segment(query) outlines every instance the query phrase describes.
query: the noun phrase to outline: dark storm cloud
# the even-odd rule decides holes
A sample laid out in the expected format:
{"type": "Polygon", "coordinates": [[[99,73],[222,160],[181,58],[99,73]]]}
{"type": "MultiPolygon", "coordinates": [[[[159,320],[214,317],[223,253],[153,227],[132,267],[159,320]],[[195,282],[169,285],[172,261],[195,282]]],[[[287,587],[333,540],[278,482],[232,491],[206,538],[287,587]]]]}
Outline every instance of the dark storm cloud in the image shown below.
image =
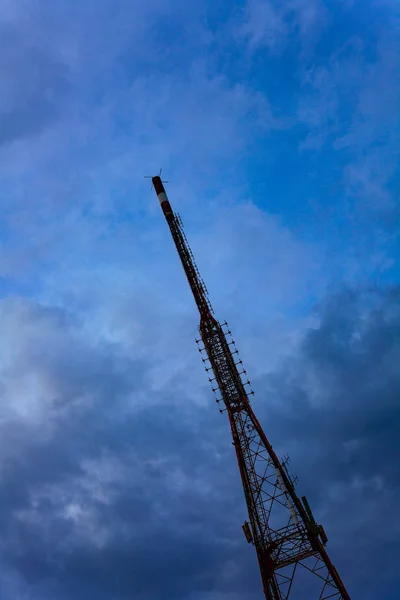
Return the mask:
{"type": "MultiPolygon", "coordinates": [[[[128,418],[125,423],[103,422],[102,416],[93,412],[73,422],[48,443],[31,450],[23,468],[14,463],[13,473],[5,477],[3,487],[12,497],[4,512],[3,534],[8,541],[8,559],[29,585],[54,594],[58,598],[86,598],[93,595],[99,598],[187,598],[192,591],[205,591],[215,589],[224,566],[231,560],[243,563],[230,585],[244,586],[240,576],[251,555],[242,557],[240,521],[234,502],[241,504],[240,488],[218,470],[225,467],[223,459],[217,465],[212,454],[208,455],[204,442],[188,423],[182,422],[182,415],[170,407],[166,410],[146,411],[136,418],[128,418]],[[82,472],[82,461],[102,455],[105,451],[126,466],[123,478],[110,484],[111,497],[104,503],[81,489],[78,479],[82,472]],[[77,527],[60,515],[60,508],[72,498],[84,504],[95,517],[96,529],[107,531],[107,542],[99,547],[77,527]],[[34,522],[14,515],[23,508],[30,510],[30,491],[44,485],[52,485],[52,492],[37,503],[34,512],[37,518],[34,522]],[[224,498],[220,489],[230,490],[231,498],[224,498]],[[223,504],[228,508],[230,515],[223,515],[223,504]],[[202,484],[211,489],[204,494],[202,484]],[[232,536],[233,522],[237,535],[232,536]],[[160,464],[150,464],[160,459],[160,464]]],[[[211,424],[204,421],[201,412],[194,411],[192,418],[202,420],[205,430],[211,424]]],[[[229,461],[232,468],[232,476],[237,476],[233,460],[229,461]]],[[[224,447],[229,450],[229,440],[225,434],[224,447]]],[[[219,419],[214,412],[205,419],[219,419]]],[[[255,563],[249,572],[255,571],[255,563]]]]}
{"type": "MultiPolygon", "coordinates": [[[[228,591],[244,585],[243,570],[250,560],[249,574],[254,573],[256,567],[251,552],[243,557],[243,541],[240,525],[245,513],[227,425],[213,405],[203,409],[185,406],[185,397],[180,409],[161,393],[158,406],[128,409],[130,398],[146,387],[146,366],[122,355],[117,346],[89,343],[81,331],[82,324],[63,311],[28,303],[17,303],[14,331],[18,349],[13,351],[21,377],[33,370],[42,382],[41,393],[43,402],[57,390],[62,402],[50,402],[40,422],[22,422],[13,416],[2,428],[3,443],[22,439],[22,445],[3,462],[1,494],[2,510],[0,524],[5,563],[18,573],[31,590],[37,589],[41,598],[156,598],[179,599],[225,586],[228,591]],[[221,574],[240,562],[227,582],[221,581],[221,574]]],[[[13,317],[13,301],[8,300],[5,313],[13,317]]]]}
{"type": "MultiPolygon", "coordinates": [[[[20,320],[27,334],[20,343],[21,370],[28,369],[30,357],[35,357],[34,369],[66,400],[70,395],[73,401],[53,404],[44,417],[54,424],[49,434],[42,436],[42,426],[8,420],[6,435],[24,440],[19,452],[4,463],[1,492],[2,512],[0,528],[8,566],[17,571],[30,589],[38,589],[40,598],[144,598],[180,599],[220,591],[226,599],[241,591],[251,598],[261,596],[254,552],[242,539],[240,524],[245,515],[242,493],[226,422],[212,405],[206,408],[173,404],[162,392],[157,403],[127,411],[130,397],[146,387],[146,365],[125,358],[116,346],[90,344],[79,336],[78,323],[59,310],[33,306],[20,320]],[[48,354],[38,346],[33,322],[52,350],[48,354]]],[[[394,519],[399,490],[398,471],[399,380],[397,372],[400,323],[398,289],[364,294],[350,291],[333,295],[321,307],[321,322],[305,336],[300,354],[268,381],[269,395],[263,409],[262,394],[254,404],[268,433],[283,451],[293,449],[293,465],[301,476],[301,490],[309,495],[318,517],[324,517],[336,563],[349,585],[359,578],[353,598],[368,599],[368,590],[362,587],[360,562],[354,560],[354,552],[370,561],[372,546],[379,555],[375,560],[383,565],[389,597],[391,571],[390,554],[390,529],[384,521],[394,519]],[[394,460],[384,461],[388,451],[394,460]]]]}
{"type": "MultiPolygon", "coordinates": [[[[57,598],[87,598],[90,594],[100,598],[185,598],[193,590],[206,591],[216,587],[221,569],[229,560],[238,559],[237,539],[230,540],[231,528],[222,513],[222,498],[216,483],[217,475],[212,456],[208,457],[205,449],[195,448],[202,440],[179,423],[181,415],[174,413],[169,433],[158,435],[161,421],[167,426],[170,419],[164,411],[154,412],[137,419],[129,419],[125,428],[109,422],[107,428],[99,426],[102,418],[93,413],[57,435],[52,441],[39,448],[32,448],[23,468],[13,463],[13,473],[8,473],[2,484],[10,497],[3,510],[3,535],[8,541],[8,559],[29,585],[53,592],[57,598]],[[123,479],[111,483],[112,496],[106,503],[81,490],[78,479],[82,472],[82,461],[103,453],[105,449],[127,466],[123,479]],[[107,530],[107,542],[99,547],[77,527],[60,514],[60,509],[70,498],[85,505],[94,516],[96,530],[107,530]],[[37,502],[34,510],[37,520],[14,516],[23,509],[30,510],[30,491],[44,485],[52,485],[52,492],[37,502]],[[212,488],[205,497],[201,491],[202,481],[212,488]],[[164,458],[159,466],[145,463],[152,459],[164,458]],[[87,424],[93,420],[97,421],[95,426],[87,424]],[[197,483],[201,489],[190,488],[197,483]],[[178,483],[181,476],[186,483],[178,483]]],[[[240,520],[235,518],[237,529],[241,541],[240,520]]],[[[232,499],[225,504],[232,507],[232,499]]]]}
{"type": "Polygon", "coordinates": [[[26,35],[11,24],[0,23],[0,72],[1,90],[0,113],[0,146],[12,141],[38,134],[59,116],[70,88],[69,73],[67,66],[56,56],[26,39],[26,35]]]}
{"type": "Polygon", "coordinates": [[[376,290],[361,292],[350,290],[333,295],[320,307],[321,319],[319,326],[308,333],[303,342],[300,357],[287,365],[282,373],[271,378],[269,383],[276,398],[280,398],[279,412],[292,439],[306,436],[312,445],[312,453],[317,448],[336,458],[328,467],[327,477],[335,476],[340,480],[349,479],[358,474],[364,476],[378,474],[389,481],[398,480],[396,462],[382,460],[386,452],[399,454],[400,449],[395,436],[400,423],[400,380],[397,366],[400,362],[400,290],[396,288],[384,291],[376,290]]]}
{"type": "Polygon", "coordinates": [[[319,308],[320,323],[305,336],[298,356],[290,360],[280,372],[259,383],[257,387],[266,387],[268,391],[262,413],[262,422],[270,425],[272,442],[291,454],[293,470],[300,476],[299,492],[306,493],[318,519],[322,520],[327,531],[334,560],[350,590],[352,598],[367,600],[377,597],[395,598],[396,566],[400,558],[398,539],[400,529],[397,515],[400,498],[400,482],[398,466],[400,462],[400,379],[398,367],[400,363],[400,288],[381,290],[348,290],[331,295],[319,308]],[[364,564],[375,563],[376,578],[366,576],[364,564]]]}

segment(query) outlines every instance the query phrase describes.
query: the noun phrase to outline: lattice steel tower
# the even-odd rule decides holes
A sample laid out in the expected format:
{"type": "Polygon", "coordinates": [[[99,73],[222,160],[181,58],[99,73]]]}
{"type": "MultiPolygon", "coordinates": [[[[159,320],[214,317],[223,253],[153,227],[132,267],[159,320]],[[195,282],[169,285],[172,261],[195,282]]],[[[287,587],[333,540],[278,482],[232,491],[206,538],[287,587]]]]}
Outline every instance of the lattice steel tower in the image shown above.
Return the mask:
{"type": "Polygon", "coordinates": [[[160,176],[155,176],[152,181],[174,241],[200,314],[199,330],[201,339],[197,341],[207,371],[212,373],[213,390],[220,396],[216,399],[222,406],[221,412],[227,411],[247,505],[249,521],[244,523],[243,528],[247,541],[255,546],[265,595],[268,600],[286,600],[290,597],[295,600],[351,600],[325,549],[327,538],[323,527],[317,524],[305,497],[300,500],[295,491],[296,479],[290,476],[287,467],[287,459],[279,460],[254,413],[249,400],[248,382],[243,378],[244,372],[226,322],[221,324],[214,318],[206,287],[201,278],[183,230],[183,225],[179,215],[173,213],[160,176]]]}

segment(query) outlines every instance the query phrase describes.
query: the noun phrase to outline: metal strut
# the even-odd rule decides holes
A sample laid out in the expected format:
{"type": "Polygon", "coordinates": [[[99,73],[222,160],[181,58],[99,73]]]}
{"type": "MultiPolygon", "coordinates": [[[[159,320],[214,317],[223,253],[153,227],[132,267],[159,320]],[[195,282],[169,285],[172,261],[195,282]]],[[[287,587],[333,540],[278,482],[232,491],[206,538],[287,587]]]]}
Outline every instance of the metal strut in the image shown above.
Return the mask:
{"type": "Polygon", "coordinates": [[[183,230],[183,224],[179,216],[173,213],[160,177],[153,177],[153,183],[200,314],[199,337],[197,341],[207,372],[213,372],[213,378],[209,378],[218,397],[216,401],[221,405],[220,412],[227,412],[245,496],[250,523],[245,522],[243,528],[247,541],[255,546],[265,595],[268,600],[287,600],[291,597],[300,600],[350,600],[350,596],[324,548],[328,538],[323,527],[317,524],[306,499],[300,500],[295,491],[296,480],[290,477],[287,468],[287,460],[280,461],[274,451],[252,409],[249,398],[253,392],[247,388],[251,383],[245,379],[245,373],[226,322],[221,324],[214,317],[206,286],[201,278],[192,253],[183,230]]]}

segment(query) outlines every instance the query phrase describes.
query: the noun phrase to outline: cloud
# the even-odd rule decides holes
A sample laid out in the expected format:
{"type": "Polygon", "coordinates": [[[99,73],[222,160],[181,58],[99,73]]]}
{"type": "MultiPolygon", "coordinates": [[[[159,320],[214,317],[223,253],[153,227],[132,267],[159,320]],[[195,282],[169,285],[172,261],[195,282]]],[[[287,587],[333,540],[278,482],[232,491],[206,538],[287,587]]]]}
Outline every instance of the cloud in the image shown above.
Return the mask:
{"type": "MultiPolygon", "coordinates": [[[[42,598],[86,597],[89,592],[100,598],[157,597],[175,598],[220,597],[234,598],[239,589],[255,598],[261,593],[254,554],[242,538],[240,523],[246,513],[227,423],[218,413],[213,402],[200,405],[187,402],[185,387],[175,389],[179,402],[161,389],[157,390],[158,401],[154,405],[148,375],[151,365],[115,344],[95,341],[64,310],[8,300],[3,306],[8,318],[7,337],[13,340],[11,359],[14,371],[3,370],[3,407],[18,399],[20,405],[33,392],[26,377],[34,370],[41,392],[35,397],[43,409],[22,415],[16,404],[2,423],[2,553],[12,586],[26,584],[42,598]],[[153,578],[154,561],[160,562],[162,578],[153,578]],[[24,384],[24,394],[13,389],[18,376],[24,384]],[[137,394],[144,399],[140,406],[129,399],[137,394]],[[53,398],[66,399],[62,402],[47,403],[53,398]]],[[[279,452],[291,451],[294,468],[300,476],[301,492],[306,492],[318,518],[327,528],[332,556],[347,584],[368,600],[369,590],[363,588],[363,564],[353,560],[355,554],[368,558],[371,545],[384,560],[386,543],[395,537],[390,515],[395,514],[398,489],[395,460],[386,462],[385,457],[398,455],[396,442],[399,384],[397,372],[399,318],[397,289],[367,292],[349,290],[331,295],[320,307],[319,323],[306,333],[300,348],[278,371],[254,382],[257,395],[254,406],[279,452]],[[350,554],[345,561],[338,553],[350,554]]],[[[394,577],[387,559],[385,570],[388,586],[394,577]]]]}
{"type": "MultiPolygon", "coordinates": [[[[326,443],[323,427],[331,428],[329,437],[331,444],[341,446],[341,442],[355,442],[355,457],[360,460],[360,468],[365,468],[372,478],[374,468],[383,473],[379,453],[364,462],[366,447],[361,451],[356,442],[374,444],[373,435],[381,435],[385,438],[385,427],[391,428],[394,424],[392,418],[386,419],[397,411],[398,375],[395,367],[398,357],[398,335],[399,319],[398,302],[399,292],[398,288],[383,290],[349,290],[334,294],[320,307],[320,322],[304,337],[298,359],[289,363],[283,370],[282,380],[276,379],[277,388],[282,396],[279,405],[285,407],[286,417],[290,423],[290,412],[298,416],[302,411],[306,412],[305,420],[314,420],[321,425],[320,435],[313,437],[314,424],[305,430],[313,439],[315,444],[326,443]],[[288,382],[283,388],[283,380],[288,382]],[[379,431],[379,423],[384,430],[379,431]]],[[[344,478],[354,474],[354,463],[336,475],[344,478]]],[[[385,483],[390,485],[394,474],[389,474],[385,483]]],[[[290,432],[296,433],[296,419],[290,432]]],[[[392,442],[389,434],[386,440],[386,446],[392,442]]],[[[392,468],[393,463],[387,463],[387,468],[392,468]]],[[[271,381],[274,386],[275,375],[271,381]]]]}
{"type": "Polygon", "coordinates": [[[0,27],[1,48],[0,69],[0,75],[2,82],[2,99],[0,105],[0,146],[16,140],[38,134],[59,117],[70,91],[70,84],[68,68],[60,59],[40,48],[31,45],[13,25],[2,23],[0,27]]]}
{"type": "Polygon", "coordinates": [[[262,592],[254,549],[246,544],[240,526],[247,514],[227,421],[217,410],[194,345],[198,316],[158,203],[143,176],[164,168],[172,203],[184,218],[186,230],[218,315],[229,321],[257,395],[253,406],[281,454],[289,450],[302,487],[328,532],[333,560],[351,589],[364,600],[378,593],[362,571],[365,564],[378,563],[387,580],[387,599],[396,585],[384,548],[395,548],[396,529],[381,514],[393,515],[399,493],[395,468],[379,451],[385,444],[391,457],[398,456],[394,437],[398,319],[396,290],[364,293],[360,281],[349,292],[324,294],[339,262],[341,280],[354,268],[354,281],[372,259],[379,266],[392,260],[385,233],[380,259],[359,257],[357,242],[365,233],[360,203],[351,204],[355,233],[349,235],[340,201],[336,211],[320,189],[315,195],[330,217],[316,226],[308,211],[310,173],[339,174],[348,194],[365,198],[368,185],[372,204],[386,199],[380,167],[396,168],[389,160],[395,99],[390,81],[396,66],[392,37],[366,46],[340,38],[358,27],[352,22],[343,28],[340,14],[315,2],[247,3],[218,12],[205,1],[192,6],[182,0],[131,3],[87,0],[76,5],[60,0],[45,6],[25,0],[1,6],[4,83],[1,108],[10,116],[0,150],[2,195],[1,244],[0,445],[2,478],[0,524],[0,597],[46,600],[95,597],[100,599],[231,600],[259,598],[262,592]],[[380,115],[378,87],[385,87],[385,116],[380,115]],[[365,154],[364,187],[355,183],[365,154]],[[319,312],[309,315],[315,299],[320,300],[319,312]],[[344,241],[341,254],[332,230],[344,241]]]}
{"type": "MultiPolygon", "coordinates": [[[[25,43],[20,53],[25,59],[30,47],[36,48],[31,56],[53,57],[51,66],[39,65],[30,77],[55,75],[56,63],[68,79],[68,90],[61,90],[50,107],[42,90],[42,80],[35,82],[35,99],[29,97],[26,108],[34,121],[17,118],[15,127],[27,126],[24,130],[28,137],[23,137],[15,130],[14,143],[0,149],[4,196],[3,219],[8,251],[0,260],[0,271],[11,287],[17,280],[29,286],[37,264],[42,264],[42,272],[76,256],[78,247],[69,243],[73,236],[81,253],[93,251],[102,237],[109,235],[111,221],[120,229],[122,213],[125,220],[141,220],[159,213],[142,177],[164,166],[164,172],[176,182],[182,180],[182,169],[189,184],[179,193],[194,205],[196,195],[201,193],[204,180],[211,186],[223,163],[225,171],[229,162],[236,169],[237,156],[247,148],[253,132],[267,132],[275,126],[267,100],[239,82],[233,83],[216,68],[215,61],[206,51],[201,59],[194,51],[201,38],[200,32],[185,53],[183,71],[168,64],[168,53],[178,52],[178,46],[170,42],[166,49],[161,33],[170,13],[175,11],[186,18],[179,2],[169,8],[165,3],[127,12],[122,2],[107,21],[113,4],[102,2],[100,6],[87,2],[78,17],[61,2],[57,8],[45,12],[29,2],[28,17],[13,16],[12,24],[6,25],[25,43]],[[143,36],[147,36],[144,46],[139,43],[143,36]]],[[[4,89],[14,110],[19,110],[15,100],[20,85],[29,79],[20,68],[20,79],[10,70],[4,89]]],[[[199,25],[197,13],[190,13],[184,31],[200,31],[207,37],[208,29],[199,25]]],[[[233,191],[235,180],[233,176],[227,194],[233,191]]],[[[7,116],[8,128],[12,123],[7,116]]]]}
{"type": "Polygon", "coordinates": [[[322,28],[325,17],[325,6],[318,0],[293,0],[283,3],[267,0],[248,0],[245,5],[243,22],[240,27],[240,36],[246,40],[248,48],[251,52],[265,48],[274,55],[280,55],[292,42],[293,38],[298,35],[302,44],[307,44],[316,36],[318,28],[322,28]]]}
{"type": "Polygon", "coordinates": [[[396,173],[399,157],[398,148],[399,132],[396,126],[398,110],[400,103],[400,91],[395,82],[399,64],[395,40],[390,31],[378,44],[376,61],[371,65],[366,66],[358,98],[358,108],[348,133],[336,142],[337,146],[354,153],[354,162],[350,163],[345,172],[346,180],[350,191],[356,194],[363,202],[380,216],[384,224],[394,228],[400,205],[390,186],[396,173]]]}
{"type": "MultiPolygon", "coordinates": [[[[36,305],[22,306],[9,300],[4,307],[8,314],[9,334],[14,332],[13,371],[3,370],[3,408],[17,398],[20,404],[12,407],[10,418],[2,419],[2,510],[0,524],[3,534],[3,550],[7,548],[6,564],[43,597],[86,597],[89,592],[108,599],[111,593],[119,598],[156,596],[162,594],[172,598],[187,597],[191,592],[215,589],[220,576],[231,560],[237,560],[238,540],[230,539],[232,524],[222,513],[224,487],[231,490],[231,475],[219,476],[218,487],[214,482],[228,451],[234,465],[228,431],[214,406],[199,408],[182,403],[178,410],[163,393],[157,408],[144,405],[131,410],[129,396],[146,387],[146,372],[132,359],[115,354],[116,347],[88,343],[87,335],[77,338],[74,323],[64,311],[36,305]],[[42,409],[22,415],[18,409],[35,392],[42,409]],[[27,379],[33,370],[40,385],[33,391],[27,379]],[[160,563],[161,578],[153,578],[154,559],[160,563]],[[23,385],[19,393],[15,390],[17,370],[23,385]],[[24,441],[10,452],[10,441],[24,441]],[[210,515],[209,526],[204,530],[204,514],[210,515]],[[114,380],[114,367],[118,373],[114,380]]],[[[236,538],[242,539],[239,518],[236,538]]],[[[238,480],[233,487],[238,495],[238,480]]],[[[231,498],[232,511],[237,511],[231,498]]]]}
{"type": "Polygon", "coordinates": [[[400,459],[398,442],[400,381],[398,375],[400,322],[399,292],[397,288],[361,290],[350,289],[330,295],[320,307],[320,322],[305,335],[298,356],[287,361],[286,366],[272,376],[254,385],[269,390],[264,399],[268,409],[268,421],[274,423],[275,433],[272,441],[292,452],[294,470],[300,475],[300,487],[308,494],[309,489],[318,519],[331,521],[327,525],[333,556],[342,561],[341,573],[354,597],[373,598],[375,593],[369,584],[365,583],[363,566],[370,557],[371,547],[379,558],[380,580],[388,585],[388,598],[396,576],[392,567],[392,542],[399,534],[395,517],[400,489],[397,465],[400,459]]]}
{"type": "Polygon", "coordinates": [[[392,188],[398,165],[398,135],[397,118],[399,102],[399,89],[395,74],[398,70],[394,23],[389,22],[386,31],[378,29],[376,46],[373,53],[361,36],[361,32],[350,37],[332,53],[328,62],[305,69],[303,76],[304,91],[300,96],[297,115],[300,123],[307,126],[307,134],[301,145],[302,149],[318,151],[328,147],[338,154],[343,164],[342,175],[347,197],[355,199],[361,214],[373,212],[383,226],[393,228],[397,218],[398,200],[392,188]]]}

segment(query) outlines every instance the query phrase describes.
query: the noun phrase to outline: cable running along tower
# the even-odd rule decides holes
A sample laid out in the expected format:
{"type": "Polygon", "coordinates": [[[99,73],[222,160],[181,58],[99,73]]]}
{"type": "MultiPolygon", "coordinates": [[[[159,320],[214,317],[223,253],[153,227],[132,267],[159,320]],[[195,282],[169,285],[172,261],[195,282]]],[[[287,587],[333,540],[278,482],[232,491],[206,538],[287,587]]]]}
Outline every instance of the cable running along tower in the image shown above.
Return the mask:
{"type": "Polygon", "coordinates": [[[220,412],[227,412],[230,425],[250,521],[244,523],[243,530],[248,543],[253,544],[256,550],[265,597],[270,600],[351,600],[341,579],[324,548],[328,538],[322,526],[317,524],[305,496],[300,500],[295,491],[296,478],[290,476],[287,468],[288,458],[279,460],[254,413],[249,400],[248,383],[243,376],[247,373],[243,368],[226,322],[222,324],[215,319],[206,287],[201,278],[183,230],[182,218],[173,212],[160,177],[155,175],[152,181],[180,258],[200,315],[200,339],[196,340],[207,372],[213,375],[209,378],[221,407],[220,412]]]}

